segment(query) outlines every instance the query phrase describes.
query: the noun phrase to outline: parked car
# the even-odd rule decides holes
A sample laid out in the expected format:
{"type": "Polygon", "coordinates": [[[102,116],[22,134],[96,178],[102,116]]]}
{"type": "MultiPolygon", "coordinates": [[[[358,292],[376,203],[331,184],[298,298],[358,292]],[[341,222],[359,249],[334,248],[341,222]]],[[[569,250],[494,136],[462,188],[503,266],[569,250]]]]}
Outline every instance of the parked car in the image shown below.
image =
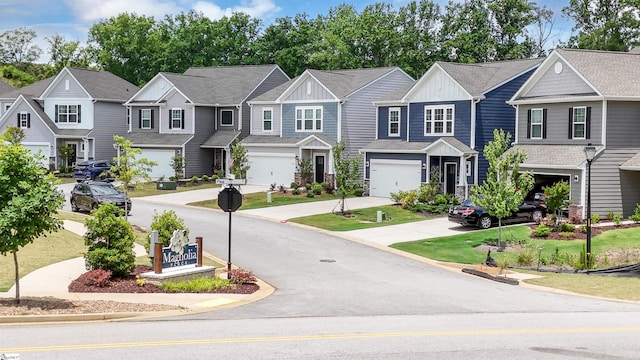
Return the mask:
{"type": "Polygon", "coordinates": [[[76,165],[74,169],[74,178],[78,182],[86,180],[94,180],[113,181],[114,177],[111,172],[111,168],[114,164],[112,162],[105,160],[94,160],[88,161],[81,162],[76,165]]]}
{"type": "MultiPolygon", "coordinates": [[[[448,214],[449,221],[458,223],[464,226],[475,226],[483,229],[487,229],[498,223],[498,219],[488,214],[486,210],[476,205],[471,199],[467,199],[462,204],[452,207],[448,214]]],[[[506,218],[502,219],[503,224],[507,224],[519,222],[536,221],[543,218],[546,214],[546,207],[543,206],[536,202],[525,201],[520,205],[518,210],[506,218]]]]}
{"type": "Polygon", "coordinates": [[[72,211],[77,212],[82,210],[86,211],[90,211],[98,208],[101,203],[112,203],[122,210],[125,210],[125,203],[127,214],[131,209],[131,200],[123,193],[110,183],[102,182],[87,181],[85,182],[77,183],[74,187],[71,193],[70,200],[72,211]]]}

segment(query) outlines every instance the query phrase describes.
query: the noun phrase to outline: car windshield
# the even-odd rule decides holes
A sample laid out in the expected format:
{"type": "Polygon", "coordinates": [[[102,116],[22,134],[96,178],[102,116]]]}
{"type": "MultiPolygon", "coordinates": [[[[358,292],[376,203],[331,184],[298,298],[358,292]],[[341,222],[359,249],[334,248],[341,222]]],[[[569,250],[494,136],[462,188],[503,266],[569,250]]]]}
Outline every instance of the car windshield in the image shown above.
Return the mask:
{"type": "Polygon", "coordinates": [[[463,201],[461,205],[464,206],[471,207],[475,206],[475,205],[471,199],[465,199],[467,200],[463,201]]]}
{"type": "Polygon", "coordinates": [[[116,195],[121,193],[114,187],[112,186],[94,186],[93,185],[92,190],[96,195],[116,195]]]}

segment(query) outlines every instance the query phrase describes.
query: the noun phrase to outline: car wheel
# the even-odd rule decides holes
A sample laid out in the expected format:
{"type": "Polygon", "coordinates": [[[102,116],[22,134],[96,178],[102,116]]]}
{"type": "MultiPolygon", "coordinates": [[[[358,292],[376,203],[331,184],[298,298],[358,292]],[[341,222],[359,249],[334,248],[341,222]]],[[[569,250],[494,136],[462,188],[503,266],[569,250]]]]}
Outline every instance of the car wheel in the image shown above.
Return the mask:
{"type": "Polygon", "coordinates": [[[486,216],[482,216],[478,221],[478,224],[479,228],[484,229],[489,229],[492,225],[492,221],[490,217],[491,216],[484,215],[486,216]]]}
{"type": "Polygon", "coordinates": [[[78,208],[76,203],[75,200],[71,199],[70,201],[72,212],[79,212],[79,208],[78,208]]]}
{"type": "Polygon", "coordinates": [[[541,220],[544,216],[543,212],[540,210],[536,210],[531,213],[531,221],[537,221],[541,220]]]}

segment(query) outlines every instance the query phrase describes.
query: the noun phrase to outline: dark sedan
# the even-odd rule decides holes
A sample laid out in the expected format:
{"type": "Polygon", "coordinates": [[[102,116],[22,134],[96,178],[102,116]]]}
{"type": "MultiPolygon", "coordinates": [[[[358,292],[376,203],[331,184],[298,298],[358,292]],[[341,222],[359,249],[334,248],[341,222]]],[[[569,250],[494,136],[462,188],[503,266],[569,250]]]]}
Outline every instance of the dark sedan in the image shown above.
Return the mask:
{"type": "MultiPolygon", "coordinates": [[[[452,207],[448,214],[449,221],[458,223],[464,226],[475,226],[483,229],[487,229],[498,223],[498,219],[488,214],[486,210],[474,204],[471,199],[467,199],[462,204],[452,207]]],[[[542,219],[546,214],[546,208],[535,202],[525,202],[519,206],[518,210],[506,218],[502,219],[502,224],[509,224],[519,222],[536,221],[542,219]]]]}
{"type": "Polygon", "coordinates": [[[125,210],[125,205],[127,213],[131,211],[131,200],[123,193],[116,188],[110,183],[88,181],[76,184],[73,190],[72,189],[70,200],[72,211],[76,212],[81,210],[90,211],[98,208],[99,205],[103,203],[112,203],[122,210],[125,210]]]}

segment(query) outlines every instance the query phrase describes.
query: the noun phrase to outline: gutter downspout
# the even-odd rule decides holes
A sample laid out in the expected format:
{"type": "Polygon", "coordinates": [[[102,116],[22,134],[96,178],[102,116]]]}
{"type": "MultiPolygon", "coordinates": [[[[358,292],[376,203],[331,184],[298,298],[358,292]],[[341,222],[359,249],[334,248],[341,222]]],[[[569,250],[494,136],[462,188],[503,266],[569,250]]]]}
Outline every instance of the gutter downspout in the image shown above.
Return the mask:
{"type": "Polygon", "coordinates": [[[477,124],[476,113],[477,113],[476,108],[477,104],[483,99],[479,97],[475,97],[472,99],[471,114],[471,134],[470,145],[471,149],[475,150],[476,140],[476,122],[477,124]]]}

